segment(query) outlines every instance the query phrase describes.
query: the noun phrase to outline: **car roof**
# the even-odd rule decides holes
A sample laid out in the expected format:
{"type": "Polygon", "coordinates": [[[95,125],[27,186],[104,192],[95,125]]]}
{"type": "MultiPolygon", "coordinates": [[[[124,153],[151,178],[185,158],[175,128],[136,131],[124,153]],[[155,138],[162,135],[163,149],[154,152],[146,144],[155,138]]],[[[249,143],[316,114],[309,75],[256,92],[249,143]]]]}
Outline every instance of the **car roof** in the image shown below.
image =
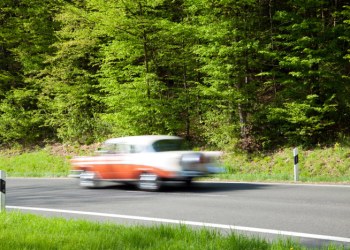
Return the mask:
{"type": "Polygon", "coordinates": [[[105,141],[105,143],[110,144],[120,143],[133,144],[139,144],[148,145],[160,140],[174,140],[174,139],[178,140],[183,138],[177,136],[161,135],[144,135],[142,136],[129,136],[116,138],[112,138],[105,141]]]}

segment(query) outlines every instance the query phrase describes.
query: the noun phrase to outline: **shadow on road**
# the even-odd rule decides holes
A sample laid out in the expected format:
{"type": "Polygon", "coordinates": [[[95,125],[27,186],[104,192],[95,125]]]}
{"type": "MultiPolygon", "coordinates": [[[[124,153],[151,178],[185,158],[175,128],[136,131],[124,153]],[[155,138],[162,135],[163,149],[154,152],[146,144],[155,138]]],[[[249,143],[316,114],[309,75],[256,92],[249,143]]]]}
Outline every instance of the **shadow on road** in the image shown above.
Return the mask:
{"type": "Polygon", "coordinates": [[[186,192],[205,193],[216,192],[235,191],[250,190],[263,189],[268,188],[268,185],[264,184],[260,184],[240,183],[226,183],[214,182],[216,183],[209,182],[211,183],[203,182],[194,182],[189,186],[181,184],[177,185],[176,186],[171,183],[170,185],[170,183],[164,186],[162,191],[171,192],[177,192],[181,191],[186,192]]]}
{"type": "MultiPolygon", "coordinates": [[[[235,183],[213,182],[194,182],[190,185],[185,184],[181,182],[166,182],[158,192],[171,193],[177,192],[192,193],[210,193],[230,191],[254,190],[271,188],[271,185],[266,184],[248,183],[235,183]]],[[[112,185],[106,185],[97,189],[114,189],[130,191],[131,190],[138,190],[135,185],[130,185],[118,184],[112,185]]]]}

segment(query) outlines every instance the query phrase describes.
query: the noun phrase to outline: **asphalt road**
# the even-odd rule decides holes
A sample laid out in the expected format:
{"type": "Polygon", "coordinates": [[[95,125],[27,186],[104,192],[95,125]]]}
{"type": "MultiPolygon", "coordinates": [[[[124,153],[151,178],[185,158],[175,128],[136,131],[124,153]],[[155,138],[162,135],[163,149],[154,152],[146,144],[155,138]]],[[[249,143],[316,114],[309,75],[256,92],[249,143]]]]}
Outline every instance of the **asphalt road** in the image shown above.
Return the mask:
{"type": "Polygon", "coordinates": [[[257,234],[268,239],[274,239],[286,234],[308,246],[319,246],[331,243],[340,244],[350,248],[350,186],[277,184],[195,182],[190,188],[183,185],[169,185],[159,192],[147,192],[139,191],[132,186],[118,185],[107,186],[97,189],[81,189],[75,179],[43,179],[7,178],[6,202],[7,210],[21,209],[23,211],[51,216],[63,216],[69,218],[84,218],[95,220],[131,224],[170,223],[170,224],[182,222],[191,226],[204,226],[225,231],[235,230],[240,233],[251,234],[257,234]]]}

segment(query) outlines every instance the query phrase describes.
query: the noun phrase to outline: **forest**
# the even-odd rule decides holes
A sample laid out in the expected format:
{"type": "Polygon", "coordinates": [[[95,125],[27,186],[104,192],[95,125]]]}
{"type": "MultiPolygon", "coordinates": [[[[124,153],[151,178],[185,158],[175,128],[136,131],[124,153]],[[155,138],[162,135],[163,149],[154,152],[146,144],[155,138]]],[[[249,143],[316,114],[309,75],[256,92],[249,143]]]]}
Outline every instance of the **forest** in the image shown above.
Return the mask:
{"type": "Polygon", "coordinates": [[[286,146],[301,145],[309,146],[329,144],[350,136],[350,4],[348,0],[54,0],[0,0],[0,145],[33,145],[53,142],[87,144],[95,143],[110,137],[146,134],[171,134],[185,137],[196,145],[229,150],[235,148],[248,152],[273,149],[286,146]]]}

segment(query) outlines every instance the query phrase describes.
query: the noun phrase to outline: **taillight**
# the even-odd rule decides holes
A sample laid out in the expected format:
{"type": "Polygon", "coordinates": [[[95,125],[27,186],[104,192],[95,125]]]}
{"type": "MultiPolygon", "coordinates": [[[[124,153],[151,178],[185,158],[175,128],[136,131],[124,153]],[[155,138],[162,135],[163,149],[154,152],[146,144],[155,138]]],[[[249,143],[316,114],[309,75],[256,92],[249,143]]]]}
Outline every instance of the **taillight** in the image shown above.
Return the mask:
{"type": "Polygon", "coordinates": [[[205,163],[207,160],[206,158],[203,154],[199,153],[188,153],[190,154],[186,154],[182,155],[181,160],[181,164],[185,166],[201,163],[205,163]]]}
{"type": "Polygon", "coordinates": [[[206,155],[201,154],[200,161],[200,163],[208,163],[210,161],[209,157],[204,156],[206,155]]]}

